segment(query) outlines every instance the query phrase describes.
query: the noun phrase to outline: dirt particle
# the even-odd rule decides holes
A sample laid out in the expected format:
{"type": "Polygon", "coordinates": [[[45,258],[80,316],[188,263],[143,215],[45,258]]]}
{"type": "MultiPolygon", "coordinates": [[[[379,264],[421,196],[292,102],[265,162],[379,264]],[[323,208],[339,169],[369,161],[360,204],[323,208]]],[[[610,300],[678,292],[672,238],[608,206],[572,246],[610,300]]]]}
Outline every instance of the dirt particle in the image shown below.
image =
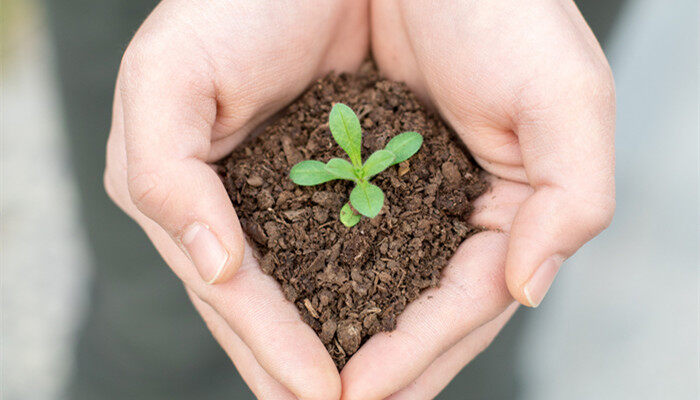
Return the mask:
{"type": "Polygon", "coordinates": [[[295,302],[298,297],[298,292],[295,287],[291,284],[283,284],[282,289],[284,295],[286,299],[292,302],[295,302]]]}
{"type": "Polygon", "coordinates": [[[269,275],[274,271],[275,266],[274,255],[270,252],[264,256],[259,262],[261,268],[263,272],[269,275]]]}
{"type": "Polygon", "coordinates": [[[305,210],[287,210],[282,213],[287,220],[292,221],[299,221],[304,219],[306,214],[305,210]]]}
{"type": "Polygon", "coordinates": [[[312,194],[311,199],[312,202],[321,206],[328,208],[336,207],[343,202],[339,193],[327,191],[317,191],[312,194]]]}
{"type": "Polygon", "coordinates": [[[327,221],[329,217],[329,212],[328,208],[322,207],[318,206],[320,207],[314,207],[313,214],[314,218],[317,222],[322,224],[323,223],[327,221]]]}
{"type": "Polygon", "coordinates": [[[257,243],[263,245],[267,243],[268,238],[261,226],[257,223],[248,219],[241,219],[241,224],[244,231],[257,243]]]}
{"type": "Polygon", "coordinates": [[[296,147],[294,147],[292,139],[290,136],[283,136],[281,139],[283,149],[287,162],[290,167],[294,165],[303,160],[303,157],[296,147]]]}
{"type": "Polygon", "coordinates": [[[263,190],[259,191],[256,197],[258,202],[259,207],[262,209],[267,209],[273,206],[275,202],[273,197],[271,193],[267,190],[263,190]]]}
{"type": "Polygon", "coordinates": [[[258,175],[250,175],[246,181],[249,185],[255,187],[259,187],[263,185],[263,181],[261,177],[258,175]]]}
{"type": "Polygon", "coordinates": [[[342,347],[348,355],[354,354],[358,349],[360,345],[360,330],[357,326],[355,322],[351,321],[344,321],[339,324],[337,332],[339,342],[342,347]]]}
{"type": "Polygon", "coordinates": [[[276,222],[272,221],[265,222],[264,229],[264,230],[268,238],[275,239],[279,237],[282,234],[280,224],[276,222]]]}
{"type": "Polygon", "coordinates": [[[398,176],[400,177],[404,175],[410,171],[410,162],[407,160],[400,163],[399,162],[398,172],[398,176]]]}
{"type": "Polygon", "coordinates": [[[336,322],[332,320],[328,320],[322,324],[321,331],[319,336],[323,343],[327,345],[331,343],[334,337],[336,332],[337,326],[336,322]]]}
{"type": "Polygon", "coordinates": [[[363,322],[363,327],[368,330],[378,326],[379,322],[376,314],[369,314],[364,317],[363,322]]]}
{"type": "Polygon", "coordinates": [[[442,164],[441,169],[442,174],[450,185],[457,185],[461,182],[462,178],[460,174],[457,166],[453,163],[449,161],[447,161],[442,164]]]}
{"type": "Polygon", "coordinates": [[[305,298],[303,302],[305,304],[304,305],[311,315],[313,317],[316,319],[319,319],[320,317],[312,305],[310,300],[307,298],[305,298]]]}
{"type": "Polygon", "coordinates": [[[333,296],[329,290],[324,289],[320,292],[318,296],[320,304],[323,307],[327,307],[325,306],[329,305],[332,300],[333,296]]]}

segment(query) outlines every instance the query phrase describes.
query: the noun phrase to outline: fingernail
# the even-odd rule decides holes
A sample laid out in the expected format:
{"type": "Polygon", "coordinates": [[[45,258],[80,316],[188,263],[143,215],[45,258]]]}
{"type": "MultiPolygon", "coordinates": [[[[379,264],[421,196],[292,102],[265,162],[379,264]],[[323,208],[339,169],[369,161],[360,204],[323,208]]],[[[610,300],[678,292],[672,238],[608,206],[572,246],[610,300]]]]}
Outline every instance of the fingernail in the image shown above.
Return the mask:
{"type": "Polygon", "coordinates": [[[542,301],[549,289],[563,261],[559,256],[552,256],[541,264],[524,287],[524,293],[531,307],[537,307],[542,301]]]}
{"type": "Polygon", "coordinates": [[[209,284],[214,283],[221,274],[228,259],[228,254],[215,235],[210,231],[206,225],[196,222],[186,229],[181,239],[183,245],[198,271],[203,280],[209,284]]]}

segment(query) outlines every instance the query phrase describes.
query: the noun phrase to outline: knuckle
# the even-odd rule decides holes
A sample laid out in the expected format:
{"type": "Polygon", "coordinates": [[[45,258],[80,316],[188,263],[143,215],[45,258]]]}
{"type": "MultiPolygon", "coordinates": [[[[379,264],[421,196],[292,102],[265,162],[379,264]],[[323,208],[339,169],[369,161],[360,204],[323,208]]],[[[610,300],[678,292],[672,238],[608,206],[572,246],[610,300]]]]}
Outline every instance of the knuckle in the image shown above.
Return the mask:
{"type": "Polygon", "coordinates": [[[567,119],[563,121],[574,121],[589,124],[588,129],[599,134],[604,138],[610,138],[614,136],[616,103],[615,90],[611,72],[607,64],[601,65],[590,64],[565,69],[557,79],[552,79],[545,83],[526,85],[519,93],[516,119],[524,125],[545,122],[564,116],[572,116],[571,111],[576,109],[576,118],[571,120],[567,119]]]}
{"type": "Polygon", "coordinates": [[[213,73],[213,65],[208,53],[193,41],[183,37],[184,33],[172,26],[164,26],[160,25],[144,26],[139,30],[125,51],[120,64],[120,89],[127,92],[138,89],[145,78],[163,83],[176,81],[195,93],[204,92],[208,93],[212,91],[211,84],[213,73]]]}
{"type": "Polygon", "coordinates": [[[614,111],[615,101],[615,93],[614,82],[611,70],[607,62],[594,63],[592,62],[580,66],[571,73],[571,84],[570,89],[572,94],[583,97],[587,103],[596,106],[603,112],[608,113],[614,111]]]}
{"type": "Polygon", "coordinates": [[[597,227],[600,232],[608,227],[609,227],[612,222],[614,215],[616,205],[614,198],[603,200],[596,208],[595,206],[596,211],[593,215],[591,219],[593,225],[597,227]]]}
{"type": "Polygon", "coordinates": [[[136,43],[132,42],[127,48],[122,58],[120,66],[120,70],[119,89],[123,90],[127,90],[132,87],[137,82],[139,77],[146,68],[144,65],[146,62],[146,56],[147,52],[141,49],[143,46],[136,43]]]}
{"type": "Polygon", "coordinates": [[[148,74],[152,71],[157,70],[163,65],[163,61],[166,57],[168,47],[172,46],[173,40],[167,37],[167,33],[161,29],[151,28],[147,29],[142,27],[137,33],[127,47],[122,58],[120,65],[120,73],[121,77],[120,81],[121,89],[130,89],[135,87],[143,76],[148,74]]]}
{"type": "Polygon", "coordinates": [[[609,227],[613,219],[615,208],[615,201],[614,197],[600,196],[600,198],[588,200],[585,205],[586,206],[579,208],[582,218],[580,219],[581,227],[588,231],[590,237],[593,237],[609,227]],[[584,211],[580,211],[583,207],[584,211]]]}
{"type": "Polygon", "coordinates": [[[171,192],[160,178],[158,174],[146,172],[128,176],[128,188],[131,199],[137,209],[153,219],[158,219],[167,209],[168,202],[171,196],[171,192]]]}
{"type": "Polygon", "coordinates": [[[119,197],[116,181],[118,178],[120,165],[114,162],[114,158],[111,156],[114,145],[114,137],[111,133],[107,142],[106,162],[103,177],[103,186],[109,198],[113,200],[116,204],[119,197]]]}
{"type": "Polygon", "coordinates": [[[106,166],[103,176],[103,185],[106,193],[111,200],[116,203],[117,201],[117,197],[116,188],[113,182],[111,174],[111,167],[106,166]]]}
{"type": "Polygon", "coordinates": [[[537,119],[551,110],[557,110],[561,107],[574,105],[590,109],[598,116],[607,120],[614,116],[615,106],[615,90],[611,69],[605,61],[599,62],[589,62],[561,68],[556,79],[548,79],[547,81],[537,80],[524,85],[519,92],[520,109],[524,110],[524,117],[537,119]]]}
{"type": "MultiPolygon", "coordinates": [[[[554,190],[560,192],[551,197],[551,214],[561,216],[562,222],[559,226],[560,234],[565,235],[572,234],[576,237],[586,241],[591,240],[612,224],[616,204],[614,188],[601,188],[581,190],[568,190],[558,187],[554,190]]],[[[581,245],[577,239],[576,246],[568,249],[567,257],[574,253],[581,245]]]]}
{"type": "Polygon", "coordinates": [[[128,193],[124,190],[124,186],[120,180],[119,167],[111,164],[107,162],[103,176],[103,187],[109,199],[128,214],[131,207],[128,193]]]}

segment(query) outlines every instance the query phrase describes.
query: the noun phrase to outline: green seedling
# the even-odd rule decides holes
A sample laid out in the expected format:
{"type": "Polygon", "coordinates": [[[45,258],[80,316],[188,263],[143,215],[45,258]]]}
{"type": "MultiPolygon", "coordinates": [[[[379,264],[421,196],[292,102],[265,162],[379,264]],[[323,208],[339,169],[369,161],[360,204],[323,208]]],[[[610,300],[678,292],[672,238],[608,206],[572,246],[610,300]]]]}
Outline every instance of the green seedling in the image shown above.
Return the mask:
{"type": "Polygon", "coordinates": [[[341,179],[355,182],[355,186],[350,193],[350,201],[343,206],[340,212],[340,220],[344,225],[351,227],[358,223],[361,217],[357,213],[373,219],[378,215],[384,203],[384,194],[379,187],[369,182],[371,178],[393,165],[403,162],[415,154],[420,148],[424,139],[418,132],[404,132],[391,139],[384,149],[374,152],[363,163],[361,155],[361,144],[362,136],[360,122],[358,118],[351,108],[341,103],[336,103],[331,110],[329,118],[329,127],[335,142],[348,154],[349,160],[338,158],[334,158],[325,163],[313,160],[303,161],[293,166],[290,172],[290,178],[294,183],[304,186],[311,186],[321,184],[332,180],[341,179]]]}

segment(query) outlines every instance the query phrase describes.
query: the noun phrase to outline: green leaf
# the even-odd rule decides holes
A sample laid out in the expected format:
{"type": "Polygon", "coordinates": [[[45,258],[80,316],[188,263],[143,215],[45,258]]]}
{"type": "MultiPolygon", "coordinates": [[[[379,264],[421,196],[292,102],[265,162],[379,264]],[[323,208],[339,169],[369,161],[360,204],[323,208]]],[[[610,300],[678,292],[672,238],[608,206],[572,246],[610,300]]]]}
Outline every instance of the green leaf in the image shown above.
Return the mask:
{"type": "Polygon", "coordinates": [[[340,221],[347,227],[351,227],[357,224],[361,220],[361,216],[353,211],[350,205],[350,203],[346,203],[341,209],[340,214],[340,221]]]}
{"type": "Polygon", "coordinates": [[[350,195],[350,201],[353,207],[361,214],[371,218],[376,217],[382,208],[384,201],[384,195],[381,189],[375,185],[365,182],[360,182],[355,186],[350,195]]]}
{"type": "Polygon", "coordinates": [[[392,164],[392,165],[397,164],[406,160],[415,154],[420,148],[423,142],[423,138],[418,132],[405,132],[392,138],[386,146],[385,149],[391,152],[396,156],[392,164]]]}
{"type": "Polygon", "coordinates": [[[348,155],[356,169],[361,167],[361,128],[359,120],[351,108],[342,103],[336,103],[331,110],[329,117],[329,126],[334,139],[338,144],[348,155]]]}
{"type": "Polygon", "coordinates": [[[325,164],[319,161],[310,160],[300,162],[292,167],[289,174],[291,179],[295,184],[305,186],[312,186],[336,179],[336,177],[325,170],[325,164]]]}
{"type": "Polygon", "coordinates": [[[329,173],[340,179],[344,179],[354,181],[358,180],[354,167],[347,160],[338,158],[332,158],[325,166],[325,170],[329,173]]]}
{"type": "Polygon", "coordinates": [[[367,179],[381,172],[390,166],[394,164],[395,157],[394,153],[386,150],[378,150],[369,157],[365,162],[362,168],[364,173],[363,177],[367,179]]]}

